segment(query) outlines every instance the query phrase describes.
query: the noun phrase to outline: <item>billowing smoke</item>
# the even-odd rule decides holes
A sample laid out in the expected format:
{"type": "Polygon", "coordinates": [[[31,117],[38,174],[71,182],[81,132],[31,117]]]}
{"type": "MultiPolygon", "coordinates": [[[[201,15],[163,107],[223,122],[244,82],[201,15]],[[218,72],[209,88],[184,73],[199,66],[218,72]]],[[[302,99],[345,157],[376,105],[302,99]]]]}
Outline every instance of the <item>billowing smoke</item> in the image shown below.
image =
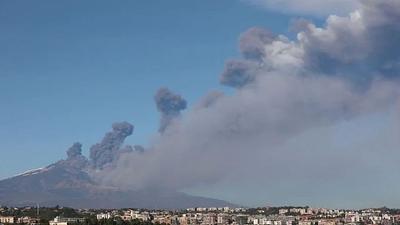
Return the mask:
{"type": "MultiPolygon", "coordinates": [[[[158,109],[162,115],[160,131],[169,130],[157,136],[150,147],[142,155],[135,152],[120,157],[114,169],[101,177],[101,182],[127,188],[165,187],[179,190],[205,185],[217,184],[225,181],[250,182],[264,184],[265,191],[286,190],[288,194],[295,195],[301,191],[305,193],[324,182],[331,184],[331,193],[359,193],[354,189],[332,188],[344,186],[350,181],[355,183],[352,187],[364,187],[364,193],[381,190],[381,186],[398,188],[392,181],[399,178],[398,172],[391,172],[393,179],[365,186],[365,177],[358,177],[365,171],[372,171],[377,176],[383,175],[370,163],[376,156],[376,152],[348,148],[331,150],[333,146],[328,143],[316,150],[312,143],[305,148],[295,148],[293,142],[302,136],[320,129],[327,129],[349,121],[387,111],[399,101],[400,93],[399,39],[400,31],[400,2],[396,0],[373,1],[367,0],[360,9],[346,17],[330,16],[323,28],[310,23],[303,24],[295,41],[281,35],[275,35],[261,28],[253,28],[241,36],[240,47],[243,58],[228,61],[221,76],[221,83],[236,88],[232,95],[216,94],[208,95],[180,118],[175,117],[186,107],[186,101],[166,89],[161,89],[155,96],[158,109]],[[298,182],[300,189],[295,188],[292,182],[298,182]]],[[[400,170],[398,163],[385,158],[392,171],[400,170]]],[[[398,156],[398,152],[392,152],[385,157],[394,158],[398,156]]],[[[314,139],[316,144],[321,139],[314,139]]]]}
{"type": "Polygon", "coordinates": [[[270,44],[276,39],[276,35],[269,31],[262,28],[254,27],[256,28],[251,28],[247,31],[242,34],[240,38],[239,44],[239,48],[242,54],[245,58],[258,60],[262,60],[266,55],[265,49],[265,45],[270,44]]]}
{"type": "Polygon", "coordinates": [[[254,81],[255,78],[259,69],[259,64],[256,62],[251,61],[247,60],[231,60],[226,63],[224,72],[222,74],[220,80],[221,84],[223,84],[229,86],[238,88],[242,87],[248,83],[254,81]]]}
{"type": "Polygon", "coordinates": [[[92,165],[95,169],[102,169],[108,164],[112,163],[116,159],[118,158],[120,153],[123,152],[125,153],[127,151],[121,151],[122,144],[124,143],[125,139],[133,133],[134,126],[127,122],[122,122],[118,123],[114,123],[112,126],[112,131],[105,134],[105,135],[101,142],[94,145],[90,148],[90,157],[92,165]]]}
{"type": "Polygon", "coordinates": [[[59,161],[56,165],[60,165],[66,168],[74,170],[80,170],[88,168],[89,162],[86,157],[82,155],[82,144],[78,142],[76,142],[66,151],[67,155],[67,159],[59,161]]]}
{"type": "Polygon", "coordinates": [[[154,97],[158,111],[161,113],[161,117],[159,130],[160,132],[164,132],[165,130],[175,118],[177,118],[182,110],[186,109],[187,105],[187,104],[186,100],[181,97],[181,96],[170,91],[169,89],[165,88],[160,88],[154,97]]]}
{"type": "Polygon", "coordinates": [[[82,144],[78,142],[74,143],[67,151],[67,155],[68,159],[72,159],[77,157],[81,155],[82,155],[82,144]]]}

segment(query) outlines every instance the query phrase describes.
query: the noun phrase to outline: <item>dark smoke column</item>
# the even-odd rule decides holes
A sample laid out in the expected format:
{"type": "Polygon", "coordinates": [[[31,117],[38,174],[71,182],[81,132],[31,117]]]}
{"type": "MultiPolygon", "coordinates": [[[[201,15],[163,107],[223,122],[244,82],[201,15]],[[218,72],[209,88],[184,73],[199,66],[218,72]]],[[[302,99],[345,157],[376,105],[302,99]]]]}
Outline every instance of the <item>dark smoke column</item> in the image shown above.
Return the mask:
{"type": "Polygon", "coordinates": [[[63,161],[62,162],[63,165],[66,166],[71,169],[82,169],[86,168],[89,164],[89,163],[86,157],[82,155],[82,144],[78,142],[75,142],[67,151],[67,159],[63,161]]]}
{"type": "Polygon", "coordinates": [[[82,144],[78,142],[75,142],[67,151],[67,155],[68,159],[72,159],[77,157],[81,155],[82,155],[82,144]]]}
{"type": "Polygon", "coordinates": [[[187,104],[186,100],[181,97],[181,96],[170,91],[169,89],[165,88],[160,88],[156,94],[154,98],[155,98],[156,105],[158,110],[161,114],[161,119],[160,123],[159,132],[164,132],[165,130],[169,125],[173,119],[180,115],[180,111],[186,109],[187,105],[187,104]]]}
{"type": "Polygon", "coordinates": [[[127,122],[122,122],[118,123],[114,123],[112,126],[112,131],[107,133],[100,143],[93,145],[90,150],[90,156],[91,162],[93,167],[97,169],[102,169],[105,165],[110,163],[114,161],[119,155],[121,147],[125,139],[133,133],[134,126],[127,122]]]}

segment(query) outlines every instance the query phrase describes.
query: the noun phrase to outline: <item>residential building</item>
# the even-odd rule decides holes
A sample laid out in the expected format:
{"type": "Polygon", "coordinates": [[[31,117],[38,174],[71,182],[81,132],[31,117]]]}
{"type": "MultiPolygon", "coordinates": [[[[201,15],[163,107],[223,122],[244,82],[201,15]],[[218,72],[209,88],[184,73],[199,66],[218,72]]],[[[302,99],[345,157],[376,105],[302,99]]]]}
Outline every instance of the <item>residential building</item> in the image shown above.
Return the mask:
{"type": "Polygon", "coordinates": [[[9,224],[17,223],[16,222],[16,218],[12,216],[0,216],[0,223],[9,224]]]}
{"type": "Polygon", "coordinates": [[[50,221],[49,220],[49,225],[68,225],[79,222],[83,222],[86,220],[83,218],[65,218],[57,216],[57,217],[50,221]]]}

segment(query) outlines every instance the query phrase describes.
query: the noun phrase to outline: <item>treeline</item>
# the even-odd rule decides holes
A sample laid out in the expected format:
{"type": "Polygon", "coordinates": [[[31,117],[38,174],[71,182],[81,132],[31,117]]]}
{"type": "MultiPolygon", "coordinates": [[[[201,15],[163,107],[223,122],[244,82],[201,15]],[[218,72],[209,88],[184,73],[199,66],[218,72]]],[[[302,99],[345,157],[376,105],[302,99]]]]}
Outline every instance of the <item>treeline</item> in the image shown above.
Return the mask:
{"type": "Polygon", "coordinates": [[[1,215],[5,216],[24,217],[28,217],[37,218],[44,221],[49,221],[53,219],[57,216],[66,217],[81,217],[82,215],[72,208],[55,206],[51,208],[47,207],[43,207],[39,208],[39,216],[37,216],[37,208],[31,207],[17,209],[15,208],[4,208],[4,209],[1,213],[1,215]]]}

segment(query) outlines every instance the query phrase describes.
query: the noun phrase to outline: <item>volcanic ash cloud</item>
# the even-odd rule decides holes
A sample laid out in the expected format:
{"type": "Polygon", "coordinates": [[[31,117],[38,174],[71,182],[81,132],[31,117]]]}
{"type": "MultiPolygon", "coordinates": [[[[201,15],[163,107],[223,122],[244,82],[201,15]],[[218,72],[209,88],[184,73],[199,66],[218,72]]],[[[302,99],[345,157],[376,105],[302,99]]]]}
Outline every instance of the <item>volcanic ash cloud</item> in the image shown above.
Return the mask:
{"type": "MultiPolygon", "coordinates": [[[[388,110],[399,100],[400,56],[400,23],[400,2],[396,0],[375,1],[366,0],[360,8],[346,17],[329,16],[324,27],[318,27],[312,23],[303,21],[298,26],[297,40],[292,40],[282,35],[277,35],[261,28],[252,28],[240,36],[240,48],[242,58],[228,60],[220,78],[221,84],[235,88],[235,92],[229,95],[218,92],[211,92],[183,115],[179,113],[186,108],[186,101],[181,97],[164,88],[155,95],[157,107],[161,114],[160,134],[156,136],[154,143],[141,154],[129,153],[120,158],[115,168],[101,178],[104,183],[135,189],[155,186],[179,190],[206,184],[214,184],[239,174],[246,177],[254,177],[253,183],[260,179],[274,181],[276,177],[290,177],[286,164],[296,159],[302,166],[295,168],[299,176],[312,176],[316,184],[323,178],[323,174],[330,174],[332,170],[337,169],[337,161],[326,158],[341,160],[344,153],[353,156],[352,149],[328,152],[321,149],[313,156],[300,149],[278,150],[283,145],[294,138],[311,130],[333,126],[344,121],[350,121],[365,115],[388,110]],[[258,169],[252,174],[242,174],[250,168],[258,169]]],[[[362,168],[346,171],[348,176],[356,175],[368,166],[356,161],[351,163],[343,159],[341,167],[352,168],[362,168]]],[[[100,152],[113,151],[113,147],[104,147],[100,143],[100,152]]],[[[98,166],[108,159],[97,159],[97,151],[93,151],[98,166]]],[[[398,157],[399,153],[394,153],[391,157],[398,157]]]]}

